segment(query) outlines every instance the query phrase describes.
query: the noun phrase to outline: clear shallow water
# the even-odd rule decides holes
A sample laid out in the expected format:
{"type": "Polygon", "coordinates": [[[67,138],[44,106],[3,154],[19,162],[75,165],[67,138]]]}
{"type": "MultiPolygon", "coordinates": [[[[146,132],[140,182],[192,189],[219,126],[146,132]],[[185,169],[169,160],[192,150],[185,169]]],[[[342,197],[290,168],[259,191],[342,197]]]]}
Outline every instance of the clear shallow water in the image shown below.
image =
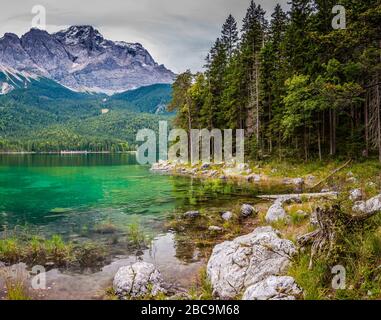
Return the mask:
{"type": "Polygon", "coordinates": [[[183,177],[176,177],[154,174],[149,171],[149,167],[136,165],[135,154],[90,154],[86,155],[0,155],[0,236],[6,237],[14,231],[25,230],[29,233],[45,236],[59,234],[75,242],[88,241],[98,241],[107,247],[111,263],[95,273],[85,274],[74,274],[65,270],[63,274],[55,269],[50,272],[48,280],[52,288],[47,298],[92,298],[110,284],[113,276],[119,267],[134,262],[138,257],[156,265],[168,281],[185,286],[190,283],[204,261],[197,248],[187,245],[187,241],[183,236],[167,230],[166,223],[173,214],[202,209],[208,212],[212,217],[243,203],[255,203],[257,194],[279,193],[286,190],[276,189],[272,186],[239,186],[218,181],[205,181],[183,177]],[[153,239],[151,247],[138,253],[126,246],[127,229],[130,224],[139,225],[145,233],[153,239]],[[111,225],[117,230],[112,232],[98,232],[101,225],[111,225]]]}
{"type": "Polygon", "coordinates": [[[266,192],[266,190],[255,190],[223,184],[222,182],[204,182],[183,177],[173,177],[149,173],[149,167],[136,165],[134,154],[90,154],[86,155],[0,155],[0,231],[11,230],[18,226],[46,234],[57,233],[68,236],[93,230],[103,224],[113,224],[120,229],[132,223],[138,223],[153,231],[159,228],[161,224],[171,213],[202,208],[218,208],[222,211],[231,205],[233,199],[250,198],[253,202],[253,195],[266,192]]]}

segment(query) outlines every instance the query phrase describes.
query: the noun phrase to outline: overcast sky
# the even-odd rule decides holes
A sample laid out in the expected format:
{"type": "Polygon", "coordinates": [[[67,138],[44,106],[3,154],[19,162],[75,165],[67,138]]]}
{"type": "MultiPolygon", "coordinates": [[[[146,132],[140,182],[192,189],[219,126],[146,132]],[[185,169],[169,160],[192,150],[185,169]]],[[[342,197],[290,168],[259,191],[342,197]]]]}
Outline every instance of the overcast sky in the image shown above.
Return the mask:
{"type": "MultiPolygon", "coordinates": [[[[21,35],[30,29],[33,16],[31,12],[33,6],[40,4],[46,8],[47,14],[47,32],[54,32],[72,25],[88,24],[95,26],[107,39],[131,42],[139,42],[143,44],[160,64],[164,64],[175,72],[181,72],[188,68],[197,71],[201,69],[205,57],[214,40],[219,36],[221,27],[228,14],[232,13],[240,23],[251,0],[7,0],[1,0],[2,4],[0,12],[0,37],[6,32],[12,32],[21,35]]],[[[257,0],[256,3],[261,4],[270,15],[273,9],[278,1],[285,9],[287,5],[287,0],[257,0]]]]}

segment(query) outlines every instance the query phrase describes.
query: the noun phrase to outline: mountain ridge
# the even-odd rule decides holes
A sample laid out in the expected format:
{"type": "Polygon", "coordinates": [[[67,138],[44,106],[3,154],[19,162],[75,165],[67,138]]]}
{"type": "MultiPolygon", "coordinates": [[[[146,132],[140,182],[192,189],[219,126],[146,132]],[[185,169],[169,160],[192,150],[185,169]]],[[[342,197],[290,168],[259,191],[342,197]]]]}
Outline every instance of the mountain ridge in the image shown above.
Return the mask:
{"type": "Polygon", "coordinates": [[[51,34],[46,31],[38,29],[32,29],[20,37],[12,33],[5,33],[0,40],[0,64],[5,67],[9,67],[21,72],[27,72],[51,79],[75,91],[98,92],[112,94],[158,83],[172,84],[175,74],[163,65],[159,65],[145,48],[139,43],[130,43],[105,39],[99,31],[93,27],[88,25],[70,26],[64,30],[51,34]]]}

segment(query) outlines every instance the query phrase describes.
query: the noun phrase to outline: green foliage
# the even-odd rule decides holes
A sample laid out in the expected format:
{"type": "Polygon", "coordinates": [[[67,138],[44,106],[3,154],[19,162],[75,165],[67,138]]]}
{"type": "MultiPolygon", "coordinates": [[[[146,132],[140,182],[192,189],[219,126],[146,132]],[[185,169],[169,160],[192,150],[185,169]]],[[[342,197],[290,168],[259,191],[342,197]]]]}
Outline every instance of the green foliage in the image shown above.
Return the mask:
{"type": "Polygon", "coordinates": [[[268,22],[261,6],[251,1],[245,16],[240,36],[237,41],[236,24],[231,14],[223,25],[221,37],[216,40],[207,57],[204,74],[191,75],[189,71],[179,76],[173,88],[186,78],[186,84],[181,91],[177,90],[172,106],[176,105],[177,114],[176,123],[186,129],[196,128],[245,129],[247,145],[245,149],[249,157],[257,160],[277,156],[281,159],[287,157],[302,157],[306,160],[314,158],[322,159],[335,156],[357,158],[381,151],[380,124],[375,121],[380,110],[378,97],[380,90],[381,68],[380,19],[378,14],[381,10],[379,1],[371,0],[365,5],[363,1],[342,1],[347,13],[347,30],[336,30],[332,29],[332,11],[335,1],[307,0],[293,0],[287,15],[278,4],[268,22]]]}
{"type": "Polygon", "coordinates": [[[71,265],[77,265],[82,268],[91,267],[97,267],[105,258],[105,253],[103,247],[92,243],[86,243],[78,245],[74,245],[72,242],[66,243],[59,235],[54,235],[50,238],[46,239],[36,236],[32,236],[27,239],[17,238],[12,238],[0,239],[0,260],[9,264],[15,264],[21,262],[23,262],[29,265],[45,265],[49,262],[54,264],[57,267],[63,267],[71,265]]]}
{"type": "Polygon", "coordinates": [[[0,96],[0,151],[58,152],[63,151],[70,151],[121,152],[135,149],[135,139],[137,131],[142,128],[147,128],[158,131],[158,121],[170,119],[168,115],[154,115],[155,112],[165,113],[165,108],[171,98],[171,87],[167,85],[156,85],[145,87],[108,97],[104,95],[93,95],[73,92],[52,81],[43,78],[38,81],[33,80],[28,88],[21,87],[4,96],[0,96]],[[102,109],[107,109],[108,113],[102,115],[102,109]]]}
{"type": "Polygon", "coordinates": [[[213,289],[211,284],[207,276],[206,268],[201,268],[195,284],[188,292],[192,300],[213,300],[213,289]]]}
{"type": "Polygon", "coordinates": [[[171,85],[167,84],[156,84],[149,86],[143,87],[133,90],[118,94],[113,95],[110,99],[112,101],[125,101],[130,105],[134,107],[134,111],[145,113],[165,113],[167,105],[170,103],[172,95],[172,90],[171,85]]]}

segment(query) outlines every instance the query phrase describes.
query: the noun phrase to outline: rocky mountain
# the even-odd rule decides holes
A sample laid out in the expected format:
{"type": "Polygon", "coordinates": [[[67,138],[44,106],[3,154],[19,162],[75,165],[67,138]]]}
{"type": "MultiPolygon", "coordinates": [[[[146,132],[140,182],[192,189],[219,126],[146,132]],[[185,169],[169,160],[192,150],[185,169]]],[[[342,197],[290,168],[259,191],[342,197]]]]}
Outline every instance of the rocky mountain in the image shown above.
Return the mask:
{"type": "MultiPolygon", "coordinates": [[[[65,30],[53,34],[37,29],[32,29],[20,38],[16,34],[6,33],[0,40],[0,64],[3,69],[11,68],[23,73],[49,78],[77,91],[100,92],[110,94],[121,92],[144,86],[163,83],[165,84],[172,83],[175,75],[163,65],[159,65],[142,45],[138,43],[115,42],[105,39],[99,32],[91,26],[73,26],[65,30]]],[[[3,94],[10,90],[11,83],[3,82],[1,88],[3,94]]]]}

